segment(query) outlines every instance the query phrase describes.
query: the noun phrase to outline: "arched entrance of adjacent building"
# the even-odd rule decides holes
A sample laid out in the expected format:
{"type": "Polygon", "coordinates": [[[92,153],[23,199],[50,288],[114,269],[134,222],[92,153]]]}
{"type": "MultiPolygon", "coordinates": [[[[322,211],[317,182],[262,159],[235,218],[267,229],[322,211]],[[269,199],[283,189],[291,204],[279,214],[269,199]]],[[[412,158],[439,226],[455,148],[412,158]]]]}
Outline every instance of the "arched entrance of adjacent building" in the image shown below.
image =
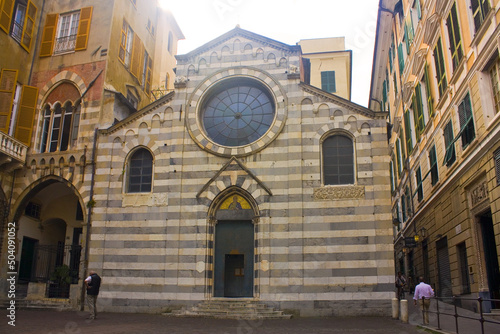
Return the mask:
{"type": "Polygon", "coordinates": [[[215,227],[213,259],[213,297],[254,297],[254,270],[255,248],[255,226],[258,216],[258,208],[253,198],[247,193],[239,188],[233,187],[224,192],[212,203],[212,209],[215,227]]]}
{"type": "Polygon", "coordinates": [[[80,197],[73,186],[69,182],[58,176],[49,176],[33,185],[22,194],[20,201],[16,204],[14,218],[18,225],[17,238],[20,249],[16,258],[19,270],[18,280],[20,284],[37,283],[48,283],[45,297],[68,297],[69,285],[78,283],[81,259],[82,241],[82,229],[84,218],[80,197]]]}

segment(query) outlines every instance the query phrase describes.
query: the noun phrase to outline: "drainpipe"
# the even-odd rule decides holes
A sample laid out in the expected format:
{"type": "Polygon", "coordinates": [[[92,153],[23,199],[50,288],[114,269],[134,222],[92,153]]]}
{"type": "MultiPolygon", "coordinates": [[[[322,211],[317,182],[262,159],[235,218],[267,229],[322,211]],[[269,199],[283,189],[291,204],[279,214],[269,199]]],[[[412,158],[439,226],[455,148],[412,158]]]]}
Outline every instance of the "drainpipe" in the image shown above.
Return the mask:
{"type": "MultiPolygon", "coordinates": [[[[90,188],[89,201],[87,204],[88,210],[86,228],[86,237],[84,259],[84,271],[83,280],[87,277],[88,273],[89,253],[90,233],[91,223],[91,218],[93,206],[93,196],[95,179],[96,163],[97,136],[98,132],[98,128],[96,128],[94,132],[94,138],[92,152],[92,163],[91,183],[90,188]]],[[[80,311],[84,310],[85,293],[86,291],[85,284],[82,284],[80,311]]]]}

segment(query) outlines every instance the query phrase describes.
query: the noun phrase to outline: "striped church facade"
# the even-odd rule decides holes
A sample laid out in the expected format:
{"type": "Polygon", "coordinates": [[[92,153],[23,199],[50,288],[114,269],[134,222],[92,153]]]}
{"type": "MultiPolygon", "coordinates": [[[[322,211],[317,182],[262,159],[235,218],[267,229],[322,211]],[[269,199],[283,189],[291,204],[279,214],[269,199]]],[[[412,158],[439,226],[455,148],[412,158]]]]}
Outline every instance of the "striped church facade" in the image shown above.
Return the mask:
{"type": "Polygon", "coordinates": [[[390,200],[389,151],[387,140],[386,113],[373,111],[304,83],[300,47],[288,45],[237,28],[185,55],[177,56],[177,78],[174,91],[112,126],[98,131],[96,149],[89,251],[89,268],[98,272],[104,280],[99,302],[105,311],[136,312],[164,312],[215,298],[241,297],[255,299],[272,306],[304,316],[323,315],[389,315],[394,288],[393,236],[390,200]],[[223,145],[207,133],[202,111],[213,95],[242,81],[266,91],[274,107],[274,118],[261,138],[243,145],[223,145]],[[352,143],[353,182],[325,186],[325,165],[323,145],[331,136],[343,136],[352,143]],[[151,158],[151,183],[148,191],[130,191],[131,177],[138,152],[151,158]]]}

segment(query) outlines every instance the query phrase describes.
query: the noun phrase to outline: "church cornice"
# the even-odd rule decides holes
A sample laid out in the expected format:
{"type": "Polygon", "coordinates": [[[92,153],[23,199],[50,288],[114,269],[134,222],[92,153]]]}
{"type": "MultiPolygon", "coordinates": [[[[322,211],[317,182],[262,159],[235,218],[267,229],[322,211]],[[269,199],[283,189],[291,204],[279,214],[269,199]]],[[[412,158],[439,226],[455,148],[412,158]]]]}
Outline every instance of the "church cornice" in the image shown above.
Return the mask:
{"type": "Polygon", "coordinates": [[[176,55],[175,57],[179,63],[188,63],[190,59],[194,58],[199,55],[213,48],[226,42],[232,38],[237,36],[245,38],[259,43],[265,46],[267,46],[283,51],[288,54],[301,52],[301,47],[297,45],[289,45],[243,29],[237,26],[237,27],[207,43],[188,53],[183,55],[176,55]]]}
{"type": "Polygon", "coordinates": [[[386,119],[389,113],[385,112],[375,112],[367,108],[348,100],[334,94],[329,93],[318,88],[302,82],[299,85],[303,91],[311,94],[321,98],[329,102],[331,102],[357,113],[373,119],[386,119]]]}
{"type": "Polygon", "coordinates": [[[131,123],[155,110],[162,105],[168,102],[172,101],[176,91],[172,91],[153,102],[124,119],[106,129],[101,129],[100,132],[102,134],[111,134],[125,127],[131,123]]]}

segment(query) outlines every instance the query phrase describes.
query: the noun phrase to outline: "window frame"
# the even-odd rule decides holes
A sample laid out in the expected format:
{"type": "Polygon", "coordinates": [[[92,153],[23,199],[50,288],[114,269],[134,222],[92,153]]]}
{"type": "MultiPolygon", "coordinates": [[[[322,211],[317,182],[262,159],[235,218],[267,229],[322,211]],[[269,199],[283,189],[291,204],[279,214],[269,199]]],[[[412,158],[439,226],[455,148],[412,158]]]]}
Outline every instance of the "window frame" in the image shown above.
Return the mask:
{"type": "Polygon", "coordinates": [[[453,133],[453,124],[451,118],[446,124],[443,130],[445,153],[443,164],[449,167],[455,163],[456,159],[456,152],[454,144],[455,144],[455,141],[453,133]]]}
{"type": "Polygon", "coordinates": [[[455,1],[452,6],[449,14],[446,19],[446,24],[448,32],[448,38],[450,46],[450,50],[453,70],[455,71],[462,60],[464,56],[463,48],[463,44],[461,36],[460,25],[457,6],[455,1]]]}
{"type": "Polygon", "coordinates": [[[460,131],[457,137],[460,136],[462,143],[462,148],[464,149],[473,142],[476,137],[475,129],[474,124],[474,117],[472,107],[472,103],[469,92],[467,92],[464,97],[459,104],[457,109],[460,126],[460,131]]]}
{"type": "Polygon", "coordinates": [[[41,118],[42,120],[40,138],[40,143],[38,147],[40,153],[65,152],[74,147],[77,141],[80,119],[80,110],[81,106],[74,107],[73,102],[68,101],[63,105],[56,103],[52,108],[48,103],[43,107],[41,118]]]}
{"type": "Polygon", "coordinates": [[[416,192],[417,194],[417,198],[418,202],[422,202],[422,201],[424,197],[423,188],[423,184],[421,168],[420,165],[416,170],[415,175],[417,188],[416,192]]]}
{"type": "Polygon", "coordinates": [[[144,146],[140,146],[131,151],[126,161],[127,164],[126,169],[127,173],[125,189],[125,193],[130,194],[153,193],[154,166],[154,155],[148,148],[144,146]],[[132,160],[139,154],[143,154],[140,166],[132,166],[132,160]],[[150,168],[150,174],[143,174],[142,172],[144,168],[150,168]],[[145,158],[145,153],[149,159],[146,161],[152,164],[144,166],[145,158]],[[140,183],[132,182],[132,178],[140,178],[140,183]],[[138,186],[139,190],[130,189],[134,186],[138,186]],[[149,182],[143,182],[145,177],[147,177],[149,182]],[[143,189],[144,186],[149,186],[149,188],[143,189]],[[138,175],[133,171],[139,171],[138,175]]]}
{"type": "Polygon", "coordinates": [[[435,47],[433,53],[436,71],[436,78],[438,87],[439,97],[443,99],[445,91],[448,87],[446,72],[446,65],[444,61],[444,57],[441,36],[437,42],[435,47]]]}
{"type": "Polygon", "coordinates": [[[474,29],[474,35],[478,33],[478,32],[482,26],[485,20],[492,8],[490,3],[489,0],[476,0],[477,2],[477,7],[475,8],[474,0],[470,0],[470,7],[472,18],[472,22],[474,29]],[[476,15],[477,13],[479,19],[477,22],[476,19],[476,15]],[[484,7],[485,3],[487,8],[484,7]]]}
{"type": "MultiPolygon", "coordinates": [[[[321,148],[322,184],[326,186],[351,185],[355,185],[357,180],[356,171],[355,140],[351,135],[343,131],[333,131],[324,136],[321,142],[321,148]],[[350,144],[349,148],[353,151],[349,155],[327,154],[325,144],[335,140],[335,138],[344,138],[349,140],[350,144]],[[350,178],[350,180],[345,181],[341,181],[341,176],[350,178]],[[345,164],[348,157],[353,157],[349,164],[345,164]],[[329,159],[334,160],[334,164],[326,163],[329,159]],[[337,168],[336,173],[331,173],[332,168],[337,168]],[[337,181],[332,182],[331,178],[337,178],[337,181]],[[344,167],[344,173],[341,173],[341,167],[344,167]],[[343,161],[344,165],[339,164],[343,161]],[[343,158],[339,160],[339,156],[343,158]],[[349,173],[345,172],[349,169],[349,173]]],[[[335,146],[334,149],[345,148],[348,146],[335,146]]],[[[333,143],[337,145],[339,143],[333,143]]]]}
{"type": "Polygon", "coordinates": [[[497,185],[500,185],[500,148],[497,149],[497,150],[493,152],[493,158],[494,160],[496,177],[497,185]]]}
{"type": "Polygon", "coordinates": [[[321,89],[330,93],[335,93],[336,91],[336,82],[335,71],[328,70],[330,71],[321,71],[320,75],[321,77],[321,89]]]}
{"type": "Polygon", "coordinates": [[[429,164],[430,166],[429,170],[431,175],[431,185],[433,186],[437,184],[439,180],[439,172],[437,160],[437,157],[436,148],[434,144],[429,151],[429,164]]]}

